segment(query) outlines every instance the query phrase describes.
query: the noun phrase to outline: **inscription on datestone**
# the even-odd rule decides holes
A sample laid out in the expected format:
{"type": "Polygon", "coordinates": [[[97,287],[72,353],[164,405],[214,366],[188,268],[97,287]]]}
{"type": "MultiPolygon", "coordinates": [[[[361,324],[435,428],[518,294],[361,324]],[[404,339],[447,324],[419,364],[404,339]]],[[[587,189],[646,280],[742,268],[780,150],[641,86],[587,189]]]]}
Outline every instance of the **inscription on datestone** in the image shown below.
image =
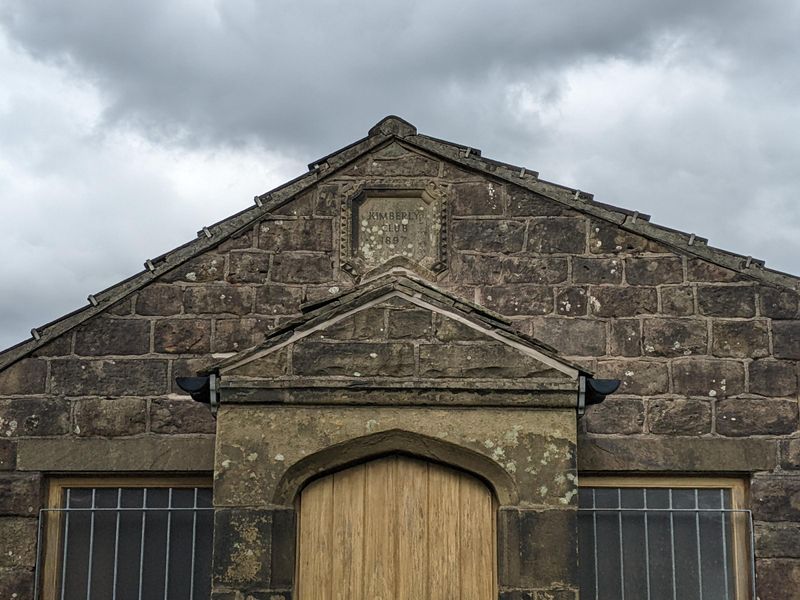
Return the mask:
{"type": "Polygon", "coordinates": [[[344,267],[348,272],[362,274],[391,261],[395,264],[416,265],[427,271],[438,272],[445,268],[443,242],[445,238],[443,214],[445,199],[433,185],[423,190],[365,190],[349,203],[349,214],[345,215],[347,232],[343,232],[349,239],[343,241],[344,267]]]}

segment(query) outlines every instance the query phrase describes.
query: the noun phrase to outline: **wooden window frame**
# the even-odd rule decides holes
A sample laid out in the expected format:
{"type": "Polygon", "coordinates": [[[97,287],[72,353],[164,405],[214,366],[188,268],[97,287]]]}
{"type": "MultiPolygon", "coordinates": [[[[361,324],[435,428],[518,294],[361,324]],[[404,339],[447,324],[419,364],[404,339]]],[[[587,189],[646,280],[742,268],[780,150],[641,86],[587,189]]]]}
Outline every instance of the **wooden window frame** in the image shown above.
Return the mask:
{"type": "MultiPolygon", "coordinates": [[[[578,487],[609,488],[662,488],[685,489],[728,489],[731,493],[731,509],[747,511],[749,486],[745,479],[730,477],[627,475],[579,475],[578,487]]],[[[752,580],[751,582],[749,544],[747,527],[743,525],[741,519],[732,519],[733,543],[733,555],[731,559],[736,587],[736,600],[751,600],[752,580]]]]}
{"type": "MultiPolygon", "coordinates": [[[[64,490],[68,488],[132,488],[136,489],[151,488],[213,488],[213,479],[211,475],[206,476],[160,475],[146,476],[134,475],[130,476],[118,475],[107,476],[94,474],[96,475],[84,475],[56,476],[48,479],[45,504],[46,509],[61,509],[64,498],[64,490]]],[[[42,540],[43,548],[39,549],[42,559],[41,588],[40,599],[45,600],[57,600],[57,592],[60,574],[61,523],[58,518],[48,518],[42,540]]]]}

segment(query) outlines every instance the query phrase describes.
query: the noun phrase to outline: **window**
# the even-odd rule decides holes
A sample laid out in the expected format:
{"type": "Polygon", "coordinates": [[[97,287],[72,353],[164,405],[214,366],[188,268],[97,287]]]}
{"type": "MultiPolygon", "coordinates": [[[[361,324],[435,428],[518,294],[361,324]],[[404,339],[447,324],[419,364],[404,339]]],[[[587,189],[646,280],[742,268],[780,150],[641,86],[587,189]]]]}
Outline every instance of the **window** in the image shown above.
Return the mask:
{"type": "Polygon", "coordinates": [[[42,569],[37,574],[41,600],[136,600],[160,598],[198,600],[209,598],[213,518],[210,483],[207,479],[64,478],[51,480],[47,507],[41,512],[40,535],[45,541],[40,547],[42,569]]]}
{"type": "Polygon", "coordinates": [[[579,495],[579,575],[582,600],[743,600],[751,598],[752,572],[751,536],[752,528],[750,514],[744,507],[744,482],[734,479],[581,477],[579,495]]]}

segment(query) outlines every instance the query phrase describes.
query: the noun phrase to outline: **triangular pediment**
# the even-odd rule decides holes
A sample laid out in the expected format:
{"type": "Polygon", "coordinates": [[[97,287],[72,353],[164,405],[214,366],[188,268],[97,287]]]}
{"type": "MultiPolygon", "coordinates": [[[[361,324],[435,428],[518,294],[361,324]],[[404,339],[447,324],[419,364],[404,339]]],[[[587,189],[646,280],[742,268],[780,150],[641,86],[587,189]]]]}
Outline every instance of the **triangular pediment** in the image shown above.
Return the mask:
{"type": "Polygon", "coordinates": [[[410,380],[418,383],[425,380],[505,380],[520,388],[535,380],[576,380],[584,371],[557,356],[553,349],[515,330],[503,317],[408,276],[391,274],[361,285],[351,292],[312,308],[302,317],[273,332],[262,344],[228,358],[213,369],[223,381],[245,379],[279,381],[300,386],[321,379],[349,379],[356,384],[373,380],[410,380]]]}

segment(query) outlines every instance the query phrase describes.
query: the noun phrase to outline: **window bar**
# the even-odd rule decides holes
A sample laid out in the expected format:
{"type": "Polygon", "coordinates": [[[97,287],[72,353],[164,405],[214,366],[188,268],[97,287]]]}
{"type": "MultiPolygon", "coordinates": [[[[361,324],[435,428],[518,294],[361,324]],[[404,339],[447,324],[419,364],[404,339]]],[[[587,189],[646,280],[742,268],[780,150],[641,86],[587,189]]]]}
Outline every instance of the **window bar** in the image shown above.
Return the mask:
{"type": "MultiPolygon", "coordinates": [[[[722,531],[722,540],[723,562],[724,585],[725,593],[725,598],[726,600],[730,597],[729,588],[728,557],[727,559],[727,545],[726,532],[727,520],[726,513],[721,513],[722,531]]],[[[725,505],[724,500],[724,489],[719,489],[720,501],[720,508],[724,509],[725,505]]]]}
{"type": "Polygon", "coordinates": [[[121,513],[119,510],[121,507],[121,502],[122,488],[118,488],[117,501],[117,506],[115,529],[114,561],[112,585],[112,600],[116,600],[117,577],[118,567],[118,552],[119,548],[120,522],[121,513]]]}
{"type": "Polygon", "coordinates": [[[647,600],[651,600],[650,583],[650,558],[648,516],[647,509],[648,511],[647,502],[647,488],[643,488],[643,493],[644,521],[645,548],[646,576],[646,584],[647,600]]]}
{"type": "MultiPolygon", "coordinates": [[[[67,561],[68,549],[69,525],[69,510],[66,511],[65,519],[64,538],[62,564],[61,589],[61,600],[65,600],[66,587],[65,585],[67,561]]],[[[68,487],[66,491],[66,501],[65,505],[68,510],[70,508],[71,498],[71,491],[68,487]]]]}
{"type": "Polygon", "coordinates": [[[698,509],[695,513],[695,524],[696,532],[697,554],[698,582],[699,590],[699,599],[703,600],[703,589],[702,566],[700,535],[700,519],[698,490],[696,488],[694,491],[695,509],[698,509]]]}
{"type": "Polygon", "coordinates": [[[592,507],[593,533],[594,563],[595,585],[595,594],[594,596],[595,600],[599,599],[599,576],[597,546],[597,519],[596,504],[596,490],[592,487],[592,507]]]}
{"type": "MultiPolygon", "coordinates": [[[[624,565],[624,552],[623,550],[624,546],[623,533],[622,510],[618,512],[619,539],[620,549],[619,553],[620,555],[620,600],[625,600],[625,588],[624,565]]],[[[617,488],[618,504],[618,508],[622,509],[621,494],[621,488],[617,488]]]]}
{"type": "Polygon", "coordinates": [[[757,598],[756,585],[755,554],[756,545],[753,518],[752,512],[749,510],[745,511],[748,516],[748,520],[747,522],[750,534],[750,548],[748,552],[750,565],[750,577],[752,598],[757,598]]]}
{"type": "Polygon", "coordinates": [[[169,576],[170,555],[171,521],[172,497],[173,489],[169,487],[168,496],[167,518],[166,531],[166,554],[165,565],[164,588],[164,600],[168,600],[169,576]]]}
{"type": "Polygon", "coordinates": [[[192,528],[191,564],[190,569],[190,583],[189,600],[193,600],[194,590],[195,561],[196,547],[197,510],[198,488],[194,488],[193,503],[192,528]]]}
{"type": "Polygon", "coordinates": [[[669,506],[670,512],[669,516],[670,520],[670,542],[671,556],[672,578],[672,584],[673,600],[677,600],[676,579],[675,551],[674,528],[674,513],[672,512],[673,506],[673,491],[670,487],[669,492],[669,506]]]}
{"type": "MultiPolygon", "coordinates": [[[[138,600],[142,600],[143,585],[142,587],[143,579],[143,566],[145,541],[146,523],[146,511],[142,510],[142,529],[141,534],[140,557],[139,572],[138,595],[138,600]]],[[[142,509],[147,508],[146,504],[147,502],[147,488],[144,488],[143,493],[142,509]]]]}
{"type": "Polygon", "coordinates": [[[91,596],[92,572],[95,521],[96,495],[96,489],[92,489],[91,503],[90,520],[89,545],[88,567],[87,572],[87,586],[86,599],[90,600],[91,596]]]}
{"type": "Polygon", "coordinates": [[[49,522],[50,515],[44,511],[44,508],[39,510],[36,555],[36,561],[34,574],[34,600],[38,600],[39,596],[39,583],[40,579],[39,575],[42,562],[43,544],[43,531],[45,527],[45,521],[49,522]]]}

